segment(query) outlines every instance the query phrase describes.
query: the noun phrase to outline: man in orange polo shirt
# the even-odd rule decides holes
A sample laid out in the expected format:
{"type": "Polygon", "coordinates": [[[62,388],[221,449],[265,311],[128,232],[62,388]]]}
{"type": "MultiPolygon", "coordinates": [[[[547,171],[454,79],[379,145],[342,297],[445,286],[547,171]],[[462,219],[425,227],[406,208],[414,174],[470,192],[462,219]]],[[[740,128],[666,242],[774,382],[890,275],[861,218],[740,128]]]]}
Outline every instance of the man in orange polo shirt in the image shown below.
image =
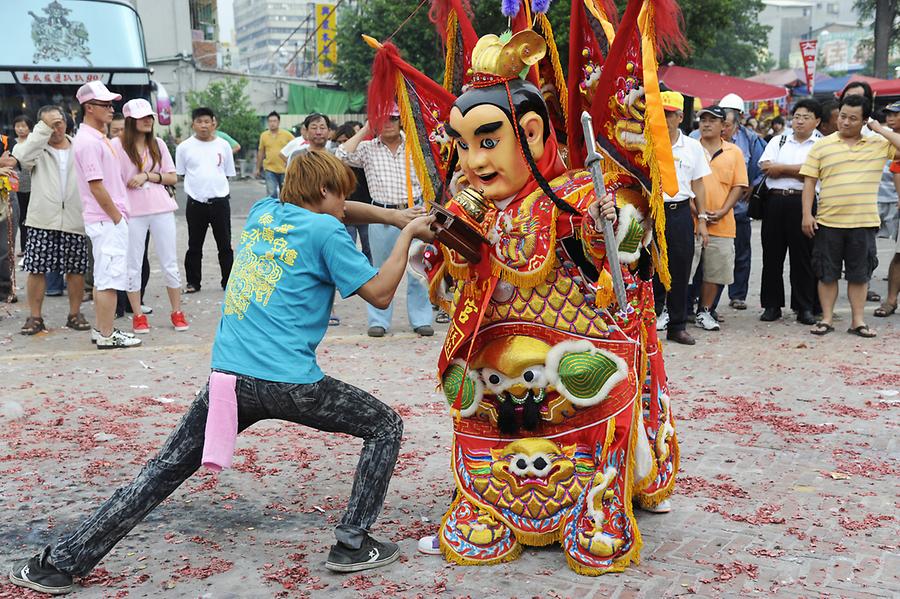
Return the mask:
{"type": "Polygon", "coordinates": [[[700,293],[700,302],[695,320],[697,327],[710,331],[717,331],[720,327],[716,319],[710,312],[710,308],[721,288],[733,282],[735,254],[734,241],[736,230],[733,208],[748,186],[747,170],[742,151],[735,145],[721,139],[725,121],[725,110],[718,106],[701,109],[698,114],[700,121],[700,141],[709,160],[711,173],[704,178],[705,200],[705,212],[698,215],[698,219],[706,220],[709,239],[707,247],[695,249],[695,268],[702,256],[703,263],[703,281],[700,293]]]}

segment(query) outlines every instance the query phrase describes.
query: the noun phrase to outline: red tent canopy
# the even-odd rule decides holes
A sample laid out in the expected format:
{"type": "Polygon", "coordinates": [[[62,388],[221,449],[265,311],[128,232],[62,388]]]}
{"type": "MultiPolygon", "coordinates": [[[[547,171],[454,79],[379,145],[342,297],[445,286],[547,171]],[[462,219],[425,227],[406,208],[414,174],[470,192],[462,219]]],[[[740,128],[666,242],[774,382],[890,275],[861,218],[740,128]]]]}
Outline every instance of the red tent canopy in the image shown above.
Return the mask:
{"type": "Polygon", "coordinates": [[[704,106],[715,104],[728,93],[734,93],[738,95],[746,102],[754,102],[778,100],[787,97],[787,91],[785,87],[771,85],[680,66],[660,66],[659,71],[659,78],[668,88],[691,96],[700,98],[704,106]]]}
{"type": "Polygon", "coordinates": [[[870,85],[875,96],[893,96],[900,95],[900,79],[889,80],[859,75],[854,75],[850,78],[850,82],[857,81],[863,81],[870,85]]]}

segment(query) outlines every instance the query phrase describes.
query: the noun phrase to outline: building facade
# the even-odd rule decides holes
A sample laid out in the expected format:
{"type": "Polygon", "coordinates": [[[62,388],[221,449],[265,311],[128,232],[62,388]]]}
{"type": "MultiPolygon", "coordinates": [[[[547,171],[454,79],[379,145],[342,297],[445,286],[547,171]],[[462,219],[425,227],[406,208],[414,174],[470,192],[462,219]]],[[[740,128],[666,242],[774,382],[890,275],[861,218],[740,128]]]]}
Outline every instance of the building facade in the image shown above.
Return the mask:
{"type": "MultiPolygon", "coordinates": [[[[854,56],[858,54],[854,40],[871,36],[871,28],[859,26],[859,15],[850,0],[763,0],[764,8],[759,17],[760,24],[769,26],[768,49],[769,55],[774,59],[777,68],[795,68],[802,67],[798,41],[812,37],[819,40],[820,57],[825,46],[831,47],[830,54],[837,56],[839,44],[847,56],[854,56]],[[829,34],[838,34],[833,40],[828,39],[829,34]]],[[[849,70],[861,68],[854,59],[834,59],[835,68],[826,63],[822,65],[825,70],[849,70]]]]}
{"type": "Polygon", "coordinates": [[[316,3],[305,0],[234,0],[234,18],[237,44],[241,57],[238,69],[246,72],[275,75],[306,76],[315,73],[316,46],[315,33],[317,25],[315,17],[316,3]]]}

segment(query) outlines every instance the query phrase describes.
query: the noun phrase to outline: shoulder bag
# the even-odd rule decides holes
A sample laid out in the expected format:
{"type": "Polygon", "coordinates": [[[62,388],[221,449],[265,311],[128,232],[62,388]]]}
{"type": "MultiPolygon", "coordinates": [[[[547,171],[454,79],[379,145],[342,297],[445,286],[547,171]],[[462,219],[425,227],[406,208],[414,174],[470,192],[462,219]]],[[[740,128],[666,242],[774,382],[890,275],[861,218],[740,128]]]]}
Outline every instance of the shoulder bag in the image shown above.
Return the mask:
{"type": "MultiPolygon", "coordinates": [[[[754,188],[750,196],[747,213],[750,218],[756,220],[762,220],[765,213],[765,205],[768,195],[767,176],[764,176],[758,184],[754,188]]],[[[782,134],[778,144],[779,154],[781,149],[787,140],[787,134],[782,134]]],[[[779,156],[776,153],[776,158],[779,156]]]]}

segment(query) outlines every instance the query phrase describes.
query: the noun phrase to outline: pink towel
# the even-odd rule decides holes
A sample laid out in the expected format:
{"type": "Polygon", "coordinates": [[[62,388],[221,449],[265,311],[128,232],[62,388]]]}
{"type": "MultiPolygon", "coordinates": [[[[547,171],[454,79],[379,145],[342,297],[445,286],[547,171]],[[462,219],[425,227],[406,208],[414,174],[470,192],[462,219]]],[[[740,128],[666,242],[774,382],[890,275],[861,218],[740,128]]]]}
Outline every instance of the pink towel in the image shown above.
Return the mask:
{"type": "Polygon", "coordinates": [[[205,431],[205,439],[202,458],[202,465],[215,472],[231,467],[237,434],[237,415],[236,376],[213,371],[209,378],[209,407],[205,431]]]}

